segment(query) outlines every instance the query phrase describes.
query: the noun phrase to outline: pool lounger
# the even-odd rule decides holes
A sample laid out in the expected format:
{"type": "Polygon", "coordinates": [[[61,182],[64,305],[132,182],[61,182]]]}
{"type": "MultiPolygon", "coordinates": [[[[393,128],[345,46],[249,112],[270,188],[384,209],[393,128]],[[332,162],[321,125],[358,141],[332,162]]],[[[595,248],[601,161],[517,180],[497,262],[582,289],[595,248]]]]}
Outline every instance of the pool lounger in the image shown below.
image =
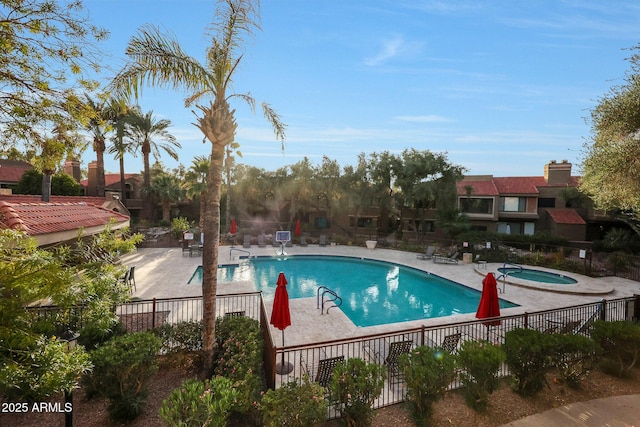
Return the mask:
{"type": "Polygon", "coordinates": [[[453,255],[449,256],[437,255],[433,254],[433,262],[435,263],[452,264],[458,264],[458,260],[457,258],[458,254],[457,250],[453,255]]]}

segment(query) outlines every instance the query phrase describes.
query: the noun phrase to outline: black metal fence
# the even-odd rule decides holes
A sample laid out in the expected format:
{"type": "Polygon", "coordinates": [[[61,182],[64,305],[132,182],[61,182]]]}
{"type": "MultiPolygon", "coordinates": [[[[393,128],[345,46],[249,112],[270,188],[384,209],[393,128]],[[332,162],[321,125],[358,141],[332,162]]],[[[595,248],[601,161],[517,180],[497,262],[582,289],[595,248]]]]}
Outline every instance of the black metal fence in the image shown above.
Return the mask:
{"type": "MultiPolygon", "coordinates": [[[[486,340],[498,345],[504,344],[504,339],[507,332],[517,328],[535,329],[544,332],[561,332],[579,334],[587,336],[592,325],[596,320],[616,321],[637,319],[640,315],[640,297],[632,297],[612,300],[602,300],[598,302],[551,310],[540,311],[491,319],[464,322],[434,327],[421,327],[349,339],[330,341],[300,346],[274,347],[272,359],[279,362],[282,358],[293,366],[293,370],[285,375],[276,375],[275,368],[268,371],[273,373],[267,377],[268,386],[275,388],[291,380],[301,381],[306,375],[311,380],[326,386],[330,372],[327,367],[334,362],[351,358],[360,358],[374,363],[387,364],[391,346],[410,348],[422,345],[439,348],[455,353],[462,343],[469,340],[486,340]],[[492,320],[499,320],[499,324],[491,327],[492,320]]],[[[406,385],[400,375],[389,375],[381,394],[374,403],[374,409],[405,401],[406,385]]],[[[504,363],[499,374],[505,376],[509,375],[508,367],[504,363]]],[[[450,388],[457,388],[462,385],[457,378],[450,388]]],[[[336,412],[331,411],[330,418],[339,416],[336,412]]]]}

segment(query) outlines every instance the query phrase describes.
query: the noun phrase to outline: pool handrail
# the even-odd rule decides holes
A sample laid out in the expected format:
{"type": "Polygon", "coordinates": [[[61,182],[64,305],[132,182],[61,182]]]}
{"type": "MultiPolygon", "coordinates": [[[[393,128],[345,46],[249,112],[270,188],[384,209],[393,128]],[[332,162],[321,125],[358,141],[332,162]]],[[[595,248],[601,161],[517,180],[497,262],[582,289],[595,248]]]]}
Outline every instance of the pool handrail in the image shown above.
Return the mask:
{"type": "Polygon", "coordinates": [[[326,293],[334,297],[331,299],[327,300],[327,302],[332,302],[335,304],[330,307],[328,307],[326,313],[333,307],[338,307],[342,304],[342,300],[340,296],[338,296],[336,292],[325,286],[319,286],[317,290],[317,308],[321,310],[321,314],[325,314],[324,309],[325,300],[324,297],[326,293]]]}
{"type": "MultiPolygon", "coordinates": [[[[498,281],[502,278],[502,285],[503,283],[502,289],[498,288],[500,292],[501,293],[505,293],[505,290],[507,278],[509,274],[509,272],[505,272],[507,273],[503,273],[496,277],[496,281],[498,281]]],[[[518,268],[516,272],[522,272],[524,268],[520,265],[506,261],[505,261],[502,268],[507,268],[508,265],[518,268]]]]}
{"type": "Polygon", "coordinates": [[[240,252],[245,253],[247,254],[247,258],[249,258],[251,257],[251,253],[249,251],[232,247],[229,252],[229,256],[232,260],[231,253],[232,255],[232,251],[236,251],[240,252]]]}

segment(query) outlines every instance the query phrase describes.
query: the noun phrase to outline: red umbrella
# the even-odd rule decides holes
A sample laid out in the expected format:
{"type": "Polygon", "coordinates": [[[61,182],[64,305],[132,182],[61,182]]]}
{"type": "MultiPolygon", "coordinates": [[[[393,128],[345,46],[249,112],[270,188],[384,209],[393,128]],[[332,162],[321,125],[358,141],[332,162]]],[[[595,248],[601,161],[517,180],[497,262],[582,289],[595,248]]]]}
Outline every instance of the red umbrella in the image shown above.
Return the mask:
{"type": "MultiPolygon", "coordinates": [[[[480,301],[476,315],[476,318],[482,319],[485,318],[500,317],[500,311],[497,284],[494,274],[489,272],[483,280],[483,289],[480,301]]],[[[485,322],[486,327],[500,325],[500,320],[492,320],[494,321],[485,322]]]]}
{"type": "MultiPolygon", "coordinates": [[[[278,275],[276,291],[275,294],[270,322],[271,324],[282,331],[283,346],[284,348],[284,329],[292,324],[291,323],[289,304],[289,299],[287,289],[286,290],[287,280],[282,272],[278,275]]],[[[284,361],[284,351],[282,354],[282,362],[276,365],[276,372],[280,374],[287,374],[293,370],[293,364],[284,361]]]]}
{"type": "Polygon", "coordinates": [[[237,227],[236,220],[234,219],[232,219],[230,226],[230,232],[231,234],[235,234],[237,231],[237,227]]]}
{"type": "Polygon", "coordinates": [[[298,219],[296,223],[295,230],[295,234],[296,236],[300,236],[301,234],[301,226],[300,219],[298,219]]]}

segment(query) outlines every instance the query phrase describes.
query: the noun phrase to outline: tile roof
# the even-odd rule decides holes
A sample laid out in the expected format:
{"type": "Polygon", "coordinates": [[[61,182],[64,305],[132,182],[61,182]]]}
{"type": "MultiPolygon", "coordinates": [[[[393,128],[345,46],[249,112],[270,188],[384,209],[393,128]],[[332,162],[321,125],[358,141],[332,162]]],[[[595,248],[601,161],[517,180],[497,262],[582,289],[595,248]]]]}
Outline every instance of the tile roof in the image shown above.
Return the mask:
{"type": "Polygon", "coordinates": [[[474,190],[473,195],[539,195],[539,188],[548,187],[577,187],[579,182],[579,177],[571,177],[569,184],[548,184],[546,180],[541,175],[536,177],[494,177],[490,180],[475,181],[467,180],[462,180],[457,183],[457,192],[458,196],[462,196],[466,195],[465,186],[469,185],[473,186],[474,190]],[[493,185],[495,192],[490,191],[490,185],[493,185]]]}
{"type": "MultiPolygon", "coordinates": [[[[106,173],[105,176],[105,187],[110,187],[120,183],[120,173],[106,173]]],[[[139,174],[125,173],[124,178],[125,176],[125,181],[131,178],[139,177],[139,174]]],[[[84,187],[88,187],[88,179],[84,179],[79,182],[84,187]]]]}
{"type": "MultiPolygon", "coordinates": [[[[55,203],[75,203],[82,202],[97,206],[102,206],[106,201],[106,197],[88,196],[60,196],[52,195],[50,198],[50,202],[55,203]]],[[[10,195],[0,195],[0,201],[5,201],[11,203],[41,203],[41,195],[26,195],[12,194],[10,195]]]]}
{"type": "Polygon", "coordinates": [[[582,217],[573,209],[549,209],[547,212],[553,221],[557,224],[570,224],[581,225],[586,223],[582,217]]]}
{"type": "Polygon", "coordinates": [[[0,182],[15,183],[19,182],[23,174],[27,171],[33,169],[33,168],[29,163],[21,161],[12,160],[0,159],[0,182]]]}
{"type": "Polygon", "coordinates": [[[106,225],[113,219],[117,223],[128,222],[129,216],[84,202],[66,203],[45,202],[33,203],[9,203],[5,199],[0,201],[0,227],[22,230],[33,236],[48,234],[106,225]]]}

